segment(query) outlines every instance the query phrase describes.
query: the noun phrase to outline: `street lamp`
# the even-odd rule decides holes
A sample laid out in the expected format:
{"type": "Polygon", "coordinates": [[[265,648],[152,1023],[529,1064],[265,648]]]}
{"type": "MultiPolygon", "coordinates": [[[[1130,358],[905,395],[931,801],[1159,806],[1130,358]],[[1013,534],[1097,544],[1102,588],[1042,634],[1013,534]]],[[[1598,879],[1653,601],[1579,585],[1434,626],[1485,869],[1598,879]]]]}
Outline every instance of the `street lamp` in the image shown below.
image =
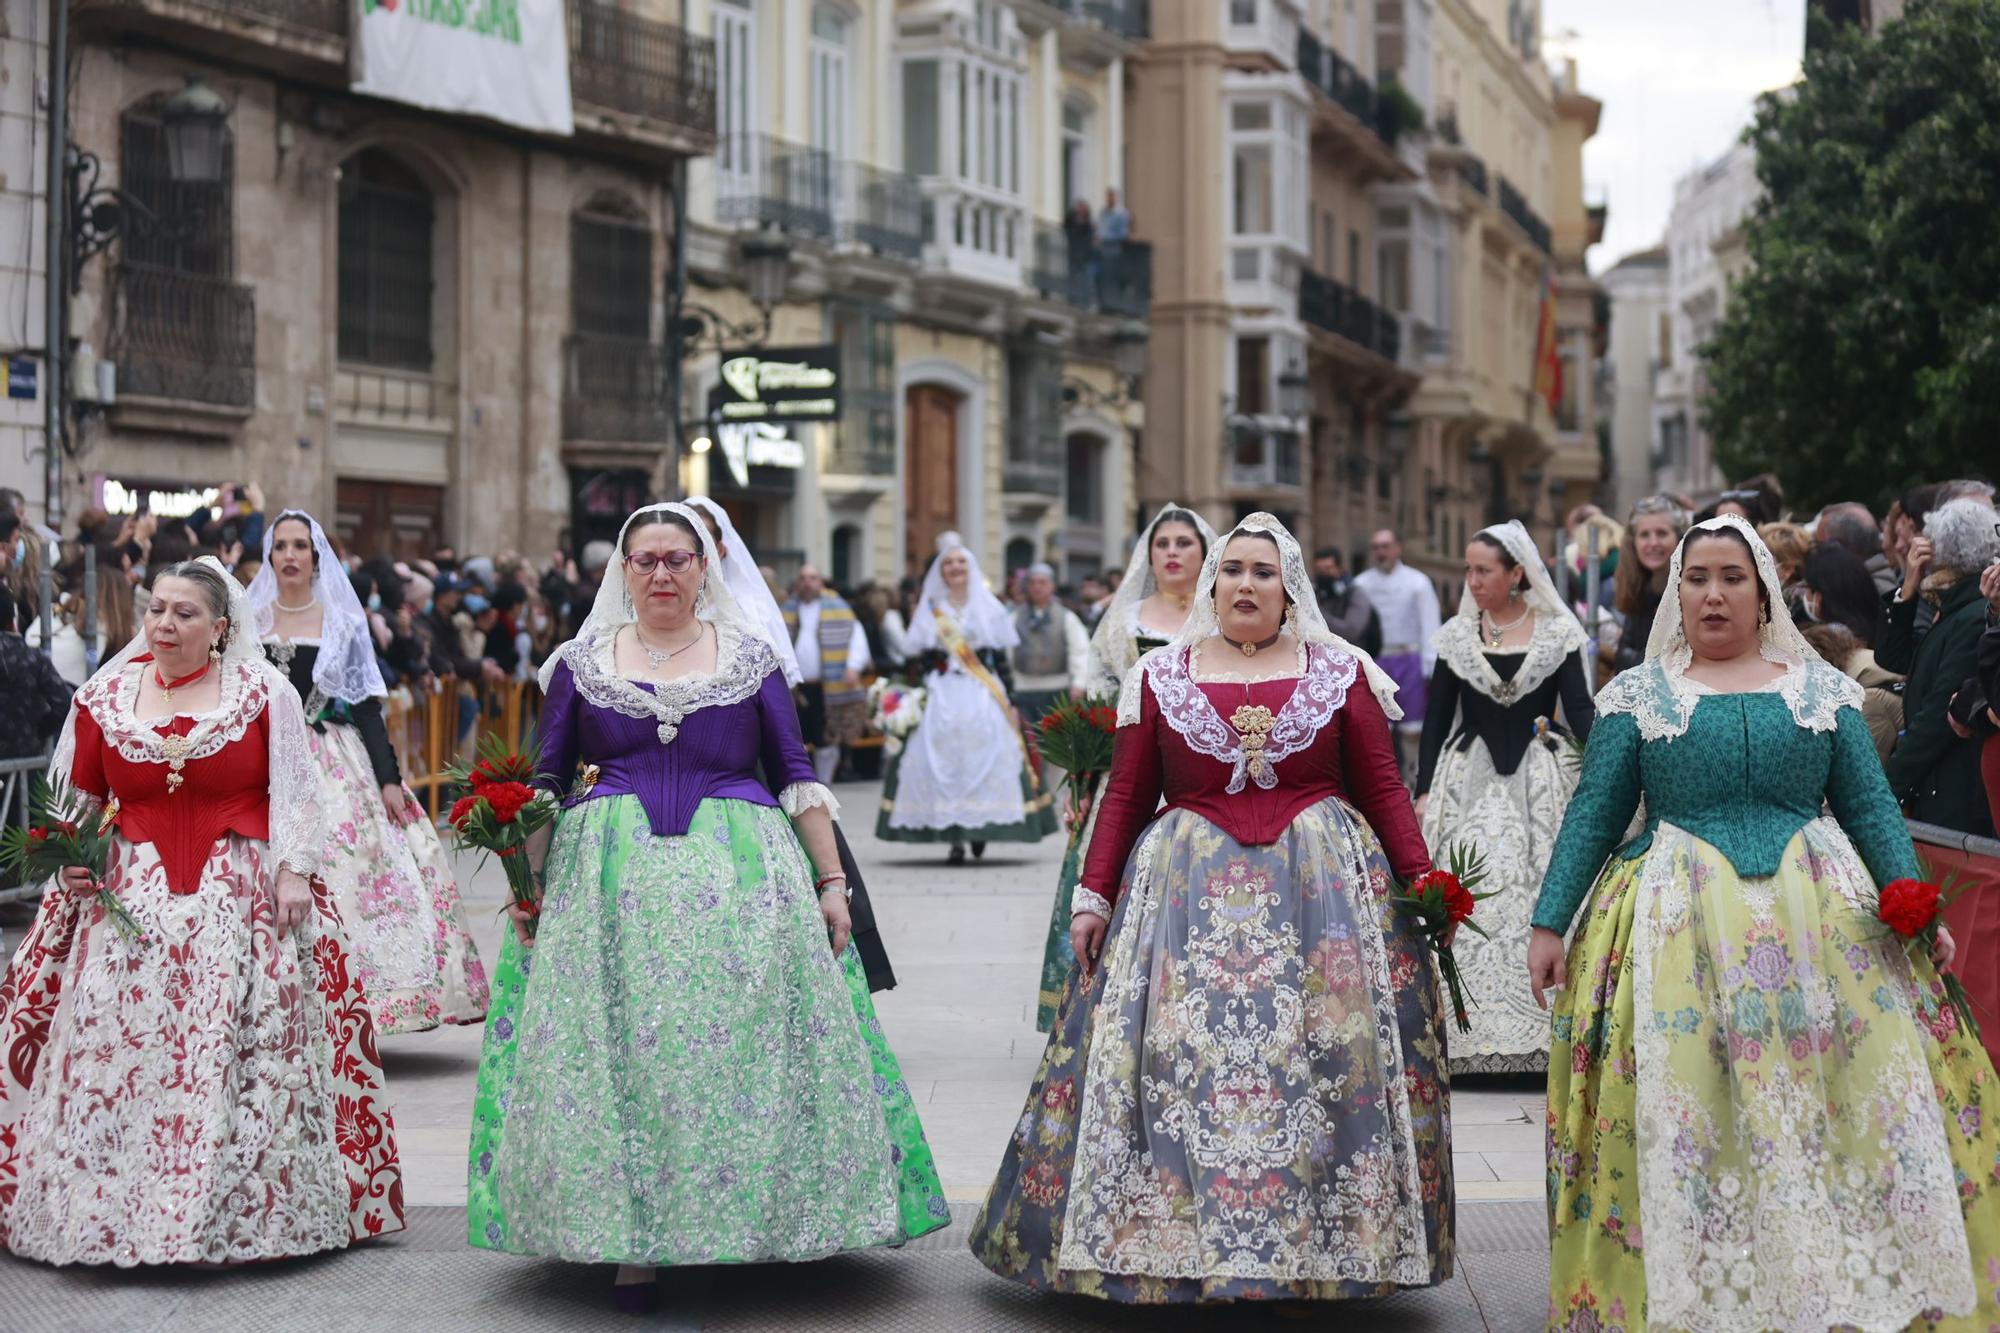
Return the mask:
{"type": "Polygon", "coordinates": [[[1277,379],[1278,403],[1281,415],[1296,420],[1308,417],[1311,409],[1311,390],[1310,381],[1295,358],[1277,379]]]}
{"type": "Polygon", "coordinates": [[[198,74],[189,74],[184,88],[168,99],[162,108],[169,176],[176,184],[216,184],[225,178],[227,163],[229,103],[198,74]]]}
{"type": "Polygon", "coordinates": [[[792,245],[780,232],[760,230],[744,237],[737,248],[744,278],[744,290],[759,314],[754,321],[734,322],[712,308],[701,303],[682,301],[673,325],[679,332],[683,355],[735,345],[762,346],[770,335],[775,307],[784,302],[789,284],[792,245]]]}
{"type": "MultiPolygon", "coordinates": [[[[170,241],[184,239],[192,233],[191,219],[162,217],[150,205],[122,188],[98,185],[103,163],[97,155],[68,142],[66,150],[71,228],[68,279],[72,291],[80,290],[82,266],[124,235],[135,234],[170,241]]],[[[169,183],[178,186],[215,184],[225,179],[228,169],[230,104],[199,75],[188,75],[186,85],[161,106],[169,183]]]]}
{"type": "Polygon", "coordinates": [[[752,303],[766,314],[784,300],[789,279],[791,244],[780,232],[762,230],[744,238],[739,244],[739,257],[744,269],[747,293],[752,303]]]}

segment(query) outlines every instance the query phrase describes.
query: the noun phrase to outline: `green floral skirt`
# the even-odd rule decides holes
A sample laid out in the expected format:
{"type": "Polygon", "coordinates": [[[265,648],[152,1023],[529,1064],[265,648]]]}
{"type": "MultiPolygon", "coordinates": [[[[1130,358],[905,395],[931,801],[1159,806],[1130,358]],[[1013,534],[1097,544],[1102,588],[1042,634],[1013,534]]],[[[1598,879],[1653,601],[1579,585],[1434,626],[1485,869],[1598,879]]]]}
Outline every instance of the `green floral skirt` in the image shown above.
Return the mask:
{"type": "Polygon", "coordinates": [[[933,1160],[897,1061],[884,1040],[855,951],[833,960],[814,898],[812,870],[781,811],[737,800],[704,800],[683,837],[655,836],[635,796],[591,800],[560,817],[547,865],[544,907],[534,948],[523,950],[509,932],[496,972],[480,1067],[469,1155],[469,1243],[478,1247],[588,1261],[672,1265],[812,1259],[840,1251],[902,1243],[950,1221],[933,1160]]]}
{"type": "Polygon", "coordinates": [[[1610,864],[1578,929],[1554,1012],[1549,1074],[1547,1163],[1552,1245],[1549,1329],[1572,1333],[1686,1329],[1714,1333],[1826,1328],[1992,1330],[2000,1320],[2000,1087],[1984,1049],[1958,1026],[1929,960],[1911,958],[1873,915],[1876,887],[1844,832],[1824,818],[1795,835],[1775,876],[1742,877],[1714,845],[1664,823],[1644,856],[1610,864]]]}

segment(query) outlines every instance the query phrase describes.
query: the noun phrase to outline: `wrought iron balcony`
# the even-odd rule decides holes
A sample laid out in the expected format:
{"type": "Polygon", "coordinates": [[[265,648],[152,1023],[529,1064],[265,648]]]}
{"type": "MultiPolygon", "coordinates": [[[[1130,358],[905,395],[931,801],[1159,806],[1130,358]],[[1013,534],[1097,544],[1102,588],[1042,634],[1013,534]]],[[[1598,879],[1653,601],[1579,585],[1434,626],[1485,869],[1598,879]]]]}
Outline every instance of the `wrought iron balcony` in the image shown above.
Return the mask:
{"type": "Polygon", "coordinates": [[[1399,360],[1403,333],[1397,316],[1337,280],[1307,268],[1300,273],[1299,318],[1304,322],[1344,338],[1391,361],[1399,360]]]}
{"type": "Polygon", "coordinates": [[[667,385],[667,354],[664,348],[647,341],[603,335],[572,334],[565,344],[564,436],[565,440],[628,443],[668,440],[670,431],[667,385]]]}
{"type": "Polygon", "coordinates": [[[829,153],[762,134],[727,135],[719,142],[715,156],[718,218],[723,221],[773,226],[797,235],[830,240],[834,237],[837,196],[837,164],[829,153]]]}
{"type": "Polygon", "coordinates": [[[1140,320],[1149,315],[1152,284],[1152,245],[1146,242],[1099,243],[1091,233],[1073,233],[1061,227],[1036,223],[1032,280],[1038,293],[1083,309],[1140,320]]]}
{"type": "Polygon", "coordinates": [[[333,36],[344,36],[348,33],[350,5],[341,0],[191,0],[196,7],[238,19],[254,19],[306,29],[333,36]]]}
{"type": "Polygon", "coordinates": [[[1060,7],[1071,16],[1095,21],[1108,30],[1128,39],[1143,41],[1150,36],[1149,5],[1146,0],[1058,0],[1060,7]]]}
{"type": "Polygon", "coordinates": [[[1299,487],[1303,484],[1302,451],[1299,433],[1288,429],[1271,429],[1253,421],[1232,423],[1228,467],[1229,485],[1246,488],[1299,487]]]}
{"type": "MultiPolygon", "coordinates": [[[[710,135],[716,130],[716,58],[713,40],[688,33],[676,25],[641,17],[612,7],[603,0],[577,0],[567,8],[571,88],[574,101],[663,122],[697,134],[710,135]]],[[[282,3],[286,0],[255,0],[259,3],[282,3]]]]}
{"type": "Polygon", "coordinates": [[[1490,190],[1487,168],[1484,161],[1476,156],[1468,154],[1457,163],[1457,170],[1464,183],[1482,196],[1489,196],[1490,190]]]}
{"type": "Polygon", "coordinates": [[[1360,71],[1337,51],[1321,42],[1308,30],[1301,28],[1298,33],[1296,65],[1304,79],[1322,94],[1345,109],[1387,145],[1398,137],[1390,129],[1390,118],[1376,89],[1360,71]]]}
{"type": "Polygon", "coordinates": [[[1052,421],[1045,424],[1026,416],[1010,416],[1003,484],[1005,492],[1060,497],[1063,493],[1066,457],[1059,427],[1052,421]]]}
{"type": "Polygon", "coordinates": [[[255,301],[252,287],[220,278],[143,265],[125,264],[118,269],[115,281],[117,361],[121,394],[192,402],[249,410],[255,403],[255,301]]]}
{"type": "Polygon", "coordinates": [[[1502,174],[1499,179],[1500,205],[1502,212],[1518,224],[1536,247],[1546,253],[1551,251],[1551,235],[1549,225],[1531,208],[1523,194],[1502,174]]]}
{"type": "Polygon", "coordinates": [[[842,187],[838,198],[840,239],[869,247],[880,254],[916,261],[921,255],[924,235],[922,190],[916,176],[884,170],[856,162],[841,163],[842,187]]]}

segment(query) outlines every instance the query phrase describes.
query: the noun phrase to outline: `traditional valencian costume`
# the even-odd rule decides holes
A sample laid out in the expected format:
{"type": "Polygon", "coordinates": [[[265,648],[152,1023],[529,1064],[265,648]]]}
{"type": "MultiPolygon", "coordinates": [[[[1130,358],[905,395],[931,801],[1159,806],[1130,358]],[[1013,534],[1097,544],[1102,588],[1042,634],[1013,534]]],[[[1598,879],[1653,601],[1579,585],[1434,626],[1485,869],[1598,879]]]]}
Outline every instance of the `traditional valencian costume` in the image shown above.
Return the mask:
{"type": "Polygon", "coordinates": [[[1450,1034],[1452,1072],[1540,1072],[1546,1068],[1550,1022],[1523,981],[1533,905],[1580,767],[1567,738],[1586,738],[1594,715],[1581,656],[1591,641],[1554,588],[1532,539],[1517,521],[1483,529],[1478,535],[1500,542],[1528,577],[1525,594],[1514,603],[1518,613],[1534,617],[1533,634],[1525,649],[1503,649],[1482,639],[1480,611],[1468,591],[1435,640],[1438,661],[1430,683],[1416,795],[1430,794],[1422,825],[1425,842],[1441,860],[1454,844],[1481,852],[1488,870],[1477,920],[1485,933],[1462,931],[1453,948],[1470,998],[1472,1032],[1450,1034]]]}
{"type": "Polygon", "coordinates": [[[1959,1027],[1929,959],[1912,957],[1876,916],[1878,886],[1920,870],[1861,713],[1859,685],[1818,659],[1790,621],[1773,558],[1746,522],[1725,516],[1696,529],[1737,532],[1751,545],[1769,604],[1761,654],[1786,670],[1765,689],[1721,694],[1690,678],[1677,551],[1644,662],[1602,690],[1582,776],[1546,876],[1534,924],[1564,932],[1589,895],[1553,1015],[1548,1142],[1552,1249],[1550,1329],[1659,1330],[1989,1329],[2000,1323],[2000,1105],[1986,1104],[2000,1086],[1982,1046],[1959,1027]],[[1642,798],[1646,817],[1638,836],[1619,845],[1642,798]]]}
{"type": "Polygon", "coordinates": [[[947,535],[925,581],[905,642],[926,694],[921,720],[887,767],[876,836],[887,841],[971,843],[976,853],[989,841],[1035,842],[1055,831],[1056,819],[1010,709],[1008,651],[1019,642],[1015,627],[1004,606],[984,584],[975,556],[952,533],[947,535]],[[961,606],[952,601],[941,571],[945,556],[961,551],[969,566],[967,602],[961,606]]]}
{"type": "MultiPolygon", "coordinates": [[[[1118,697],[1125,677],[1144,654],[1164,645],[1179,631],[1151,627],[1144,622],[1144,605],[1158,590],[1150,556],[1154,533],[1165,516],[1174,515],[1176,523],[1192,520],[1200,534],[1204,559],[1217,537],[1206,520],[1174,503],[1164,507],[1138,536],[1122,582],[1099,621],[1091,642],[1091,696],[1118,697]]],[[[1091,806],[1083,827],[1073,835],[1062,862],[1043,959],[1037,1011],[1037,1031],[1048,1032],[1053,1028],[1064,987],[1075,962],[1070,937],[1072,900],[1088,844],[1097,823],[1097,797],[1103,788],[1102,778],[1087,793],[1091,806]]]]}
{"type": "Polygon", "coordinates": [[[332,1250],[404,1226],[400,1171],[370,1013],[332,896],[314,879],[314,911],[281,939],[273,922],[279,870],[315,876],[325,848],[315,768],[297,695],[256,650],[247,603],[231,581],[230,637],[217,664],[220,702],[209,712],[142,719],[135,714],[142,673],[156,669],[141,635],[80,689],[51,767],[52,781],[119,807],[104,884],[148,932],[144,942],[123,932],[94,895],[74,896],[52,882],[0,988],[0,1245],[22,1256],[60,1264],[236,1263],[332,1250]]]}
{"type": "Polygon", "coordinates": [[[1358,1298],[1444,1281],[1453,1271],[1453,1185],[1436,973],[1428,943],[1388,902],[1395,881],[1431,868],[1392,751],[1393,681],[1323,625],[1298,545],[1275,519],[1259,513],[1235,529],[1277,541],[1298,658],[1295,676],[1255,682],[1202,669],[1196,648],[1218,628],[1213,593],[1225,539],[1211,545],[1186,627],[1168,646],[1148,655],[1124,684],[1114,766],[1076,902],[1111,922],[1099,966],[1069,996],[970,1242],[975,1255],[994,1272],[1033,1287],[1132,1302],[1358,1298]]]}
{"type": "Polygon", "coordinates": [[[698,528],[708,571],[696,608],[716,631],[716,670],[655,685],[622,679],[615,668],[614,637],[636,617],[621,569],[610,570],[582,630],[544,664],[544,782],[568,794],[546,859],[540,927],[532,950],[504,941],[479,1077],[470,1154],[469,1240],[481,1248],[645,1266],[811,1259],[844,1250],[897,1244],[946,1224],[949,1217],[911,1096],[876,1019],[856,952],[831,956],[810,866],[789,819],[835,801],[814,778],[785,678],[769,645],[739,609],[719,574],[713,543],[695,510],[670,504],[638,511],[625,527],[668,512],[698,528]]]}
{"type": "Polygon", "coordinates": [[[365,613],[319,523],[306,513],[287,510],[264,530],[264,561],[247,595],[265,655],[290,681],[304,703],[320,779],[318,798],[329,836],[320,874],[337,898],[379,1033],[392,1034],[481,1021],[487,1008],[488,982],[463,916],[459,891],[436,830],[420,813],[400,827],[387,818],[380,789],[402,781],[382,711],[386,692],[365,613]],[[322,626],[317,639],[282,639],[272,631],[279,592],[270,556],[273,534],[287,520],[306,524],[314,546],[313,598],[322,611],[322,626]]]}

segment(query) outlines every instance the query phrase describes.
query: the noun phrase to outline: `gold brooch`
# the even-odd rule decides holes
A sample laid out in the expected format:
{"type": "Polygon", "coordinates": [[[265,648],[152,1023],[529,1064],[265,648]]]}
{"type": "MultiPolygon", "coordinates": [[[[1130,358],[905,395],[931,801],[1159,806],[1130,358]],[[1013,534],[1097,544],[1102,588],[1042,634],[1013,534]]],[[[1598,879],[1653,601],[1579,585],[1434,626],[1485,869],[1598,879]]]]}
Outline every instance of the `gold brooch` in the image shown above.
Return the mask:
{"type": "Polygon", "coordinates": [[[588,794],[599,781],[601,774],[600,766],[593,764],[588,764],[582,770],[580,777],[580,794],[588,794]]]}
{"type": "Polygon", "coordinates": [[[1246,704],[1237,708],[1230,718],[1230,724],[1237,732],[1252,769],[1259,772],[1269,770],[1270,764],[1264,753],[1270,732],[1275,728],[1276,717],[1268,707],[1246,704]]]}
{"type": "Polygon", "coordinates": [[[177,733],[171,733],[161,738],[160,745],[161,751],[167,762],[169,770],[165,785],[169,793],[176,793],[184,782],[182,770],[193,747],[188,737],[177,733]]]}

